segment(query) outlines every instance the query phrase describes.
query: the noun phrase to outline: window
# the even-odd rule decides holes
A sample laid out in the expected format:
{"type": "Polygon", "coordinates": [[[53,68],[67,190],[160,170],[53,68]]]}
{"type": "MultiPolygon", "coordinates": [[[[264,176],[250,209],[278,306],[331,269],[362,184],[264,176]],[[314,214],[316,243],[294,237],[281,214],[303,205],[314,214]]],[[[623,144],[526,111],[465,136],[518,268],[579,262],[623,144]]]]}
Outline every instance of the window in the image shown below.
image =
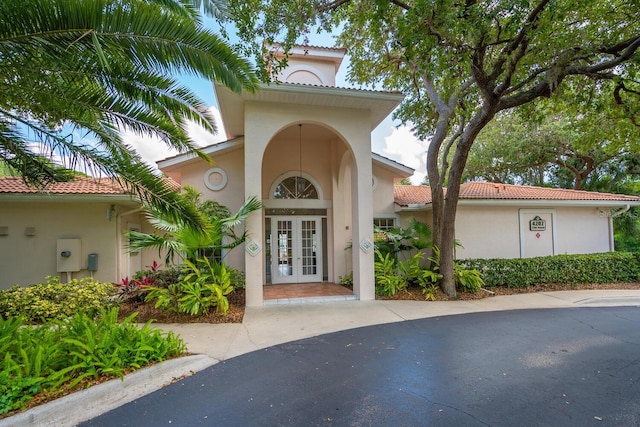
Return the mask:
{"type": "Polygon", "coordinates": [[[221,247],[216,247],[212,248],[203,248],[198,250],[198,257],[202,257],[207,258],[211,261],[218,263],[221,263],[223,258],[223,252],[221,247]]]}
{"type": "Polygon", "coordinates": [[[395,222],[395,218],[391,217],[392,218],[374,218],[373,222],[375,226],[384,231],[392,229],[396,227],[395,222]]]}
{"type": "Polygon", "coordinates": [[[295,176],[294,176],[283,179],[275,188],[273,194],[273,199],[318,199],[318,193],[314,185],[310,181],[303,177],[295,176]]]}

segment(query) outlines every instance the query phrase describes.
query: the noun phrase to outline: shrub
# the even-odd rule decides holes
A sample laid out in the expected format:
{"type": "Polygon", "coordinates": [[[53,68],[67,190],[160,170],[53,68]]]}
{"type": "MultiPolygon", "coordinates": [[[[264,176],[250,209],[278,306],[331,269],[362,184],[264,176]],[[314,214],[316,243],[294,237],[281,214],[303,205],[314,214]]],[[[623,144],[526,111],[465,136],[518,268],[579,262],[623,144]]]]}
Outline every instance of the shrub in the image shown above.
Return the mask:
{"type": "Polygon", "coordinates": [[[199,258],[195,263],[185,260],[182,272],[184,276],[181,282],[170,285],[166,288],[150,287],[146,300],[151,301],[155,300],[155,307],[164,310],[182,313],[188,313],[194,316],[207,315],[212,308],[225,315],[230,305],[226,296],[234,290],[231,280],[231,275],[225,264],[213,263],[206,258],[199,258]]]}
{"type": "Polygon", "coordinates": [[[474,269],[464,269],[461,265],[455,264],[454,269],[454,279],[459,288],[463,291],[474,293],[478,292],[485,284],[485,283],[480,272],[474,269]]]}
{"type": "Polygon", "coordinates": [[[107,308],[118,304],[113,297],[116,293],[114,284],[97,282],[90,278],[74,279],[67,283],[59,283],[59,278],[55,276],[47,276],[46,283],[36,284],[26,287],[14,286],[6,290],[0,291],[0,317],[6,318],[22,316],[26,322],[42,322],[48,319],[57,319],[69,317],[80,313],[84,313],[91,317],[95,316],[102,308],[107,308]]]}
{"type": "Polygon", "coordinates": [[[245,273],[243,271],[226,266],[230,276],[230,281],[234,289],[246,289],[245,273]]]}
{"type": "Polygon", "coordinates": [[[405,275],[401,274],[399,270],[395,259],[390,252],[384,255],[379,251],[375,250],[376,261],[374,265],[375,279],[375,290],[377,295],[392,296],[399,291],[407,288],[407,281],[405,275]]]}
{"type": "Polygon", "coordinates": [[[177,267],[171,267],[164,269],[159,269],[159,265],[154,261],[152,265],[146,270],[141,270],[135,273],[133,277],[133,281],[156,287],[166,288],[170,285],[180,282],[181,278],[181,270],[177,267]]]}
{"type": "Polygon", "coordinates": [[[462,266],[480,271],[483,275],[486,286],[526,287],[537,284],[557,283],[564,284],[634,282],[640,280],[640,258],[632,253],[613,252],[607,253],[571,255],[563,255],[529,258],[505,259],[470,259],[456,261],[462,266]]]}
{"type": "Polygon", "coordinates": [[[351,272],[343,276],[339,276],[339,284],[344,285],[342,286],[352,287],[353,285],[353,272],[351,272]]]}
{"type": "MultiPolygon", "coordinates": [[[[485,284],[485,283],[482,277],[482,272],[462,263],[456,261],[454,264],[454,280],[456,284],[456,288],[464,291],[474,293],[479,291],[485,284]]],[[[430,259],[436,266],[439,271],[440,263],[440,252],[438,248],[433,247],[433,255],[430,259]]],[[[438,281],[443,275],[438,274],[438,281]]]]}
{"type": "Polygon", "coordinates": [[[0,414],[22,409],[38,393],[45,393],[45,397],[55,397],[59,394],[80,385],[90,386],[90,380],[103,376],[122,377],[126,371],[140,368],[146,365],[180,355],[185,351],[185,343],[171,332],[167,334],[146,324],[141,328],[134,322],[135,314],[118,324],[118,308],[101,310],[96,318],[80,313],[71,318],[63,320],[52,320],[35,327],[25,327],[22,318],[0,319],[0,352],[3,356],[0,378],[0,414]]]}

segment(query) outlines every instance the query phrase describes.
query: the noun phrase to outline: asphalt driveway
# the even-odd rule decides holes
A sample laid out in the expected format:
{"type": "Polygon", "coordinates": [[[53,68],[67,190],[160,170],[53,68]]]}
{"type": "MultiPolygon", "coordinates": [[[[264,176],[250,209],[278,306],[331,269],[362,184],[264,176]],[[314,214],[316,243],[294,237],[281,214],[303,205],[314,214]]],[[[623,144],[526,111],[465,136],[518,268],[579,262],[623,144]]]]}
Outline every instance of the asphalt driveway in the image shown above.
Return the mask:
{"type": "Polygon", "coordinates": [[[640,307],[608,307],[490,312],[432,318],[373,326],[324,335],[272,347],[230,359],[83,424],[87,426],[332,426],[470,426],[481,425],[574,426],[594,425],[640,426],[640,307]]]}

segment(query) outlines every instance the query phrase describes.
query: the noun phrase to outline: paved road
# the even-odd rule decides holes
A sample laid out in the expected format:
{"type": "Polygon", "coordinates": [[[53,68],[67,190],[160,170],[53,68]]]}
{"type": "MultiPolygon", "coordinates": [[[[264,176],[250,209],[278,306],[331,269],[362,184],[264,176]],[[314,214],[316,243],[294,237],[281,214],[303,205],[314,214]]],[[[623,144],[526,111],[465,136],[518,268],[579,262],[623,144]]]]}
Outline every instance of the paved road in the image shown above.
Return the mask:
{"type": "Polygon", "coordinates": [[[425,319],[360,328],[279,345],[230,359],[83,424],[89,426],[400,426],[512,426],[640,426],[640,307],[615,307],[511,311],[482,313],[425,319]]]}

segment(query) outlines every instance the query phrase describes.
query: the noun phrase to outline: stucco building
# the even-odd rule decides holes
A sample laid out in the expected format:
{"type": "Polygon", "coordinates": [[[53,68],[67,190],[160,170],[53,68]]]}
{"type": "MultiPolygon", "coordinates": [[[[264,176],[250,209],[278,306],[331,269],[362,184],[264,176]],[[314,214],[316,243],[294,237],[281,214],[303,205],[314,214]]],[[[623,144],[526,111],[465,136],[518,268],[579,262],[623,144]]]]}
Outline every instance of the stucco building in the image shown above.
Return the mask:
{"type": "MultiPolygon", "coordinates": [[[[394,181],[411,176],[414,170],[371,152],[371,131],[397,107],[403,98],[400,93],[337,88],[334,79],[345,50],[306,46],[294,48],[277,84],[264,85],[258,92],[236,94],[221,86],[214,86],[228,141],[202,148],[216,161],[213,167],[192,154],[182,154],[157,162],[160,170],[181,185],[189,185],[201,191],[203,199],[213,199],[235,211],[246,199],[256,196],[263,201],[263,211],[252,213],[245,224],[249,234],[246,244],[225,254],[225,261],[246,273],[246,300],[248,307],[264,304],[264,288],[272,284],[338,282],[341,276],[353,273],[355,299],[374,300],[373,223],[383,228],[406,224],[411,217],[430,223],[430,194],[427,186],[394,186],[394,181]]],[[[21,186],[16,178],[0,178],[0,288],[40,281],[49,273],[72,277],[92,275],[100,280],[117,282],[159,258],[153,251],[128,254],[124,234],[127,229],[151,231],[138,204],[130,195],[102,180],[83,179],[74,183],[53,184],[42,194],[21,186]],[[70,257],[60,256],[68,249],[70,257]]],[[[553,254],[613,251],[611,215],[640,203],[639,197],[478,183],[464,184],[456,225],[458,239],[462,244],[457,257],[518,257],[553,254]]]]}

